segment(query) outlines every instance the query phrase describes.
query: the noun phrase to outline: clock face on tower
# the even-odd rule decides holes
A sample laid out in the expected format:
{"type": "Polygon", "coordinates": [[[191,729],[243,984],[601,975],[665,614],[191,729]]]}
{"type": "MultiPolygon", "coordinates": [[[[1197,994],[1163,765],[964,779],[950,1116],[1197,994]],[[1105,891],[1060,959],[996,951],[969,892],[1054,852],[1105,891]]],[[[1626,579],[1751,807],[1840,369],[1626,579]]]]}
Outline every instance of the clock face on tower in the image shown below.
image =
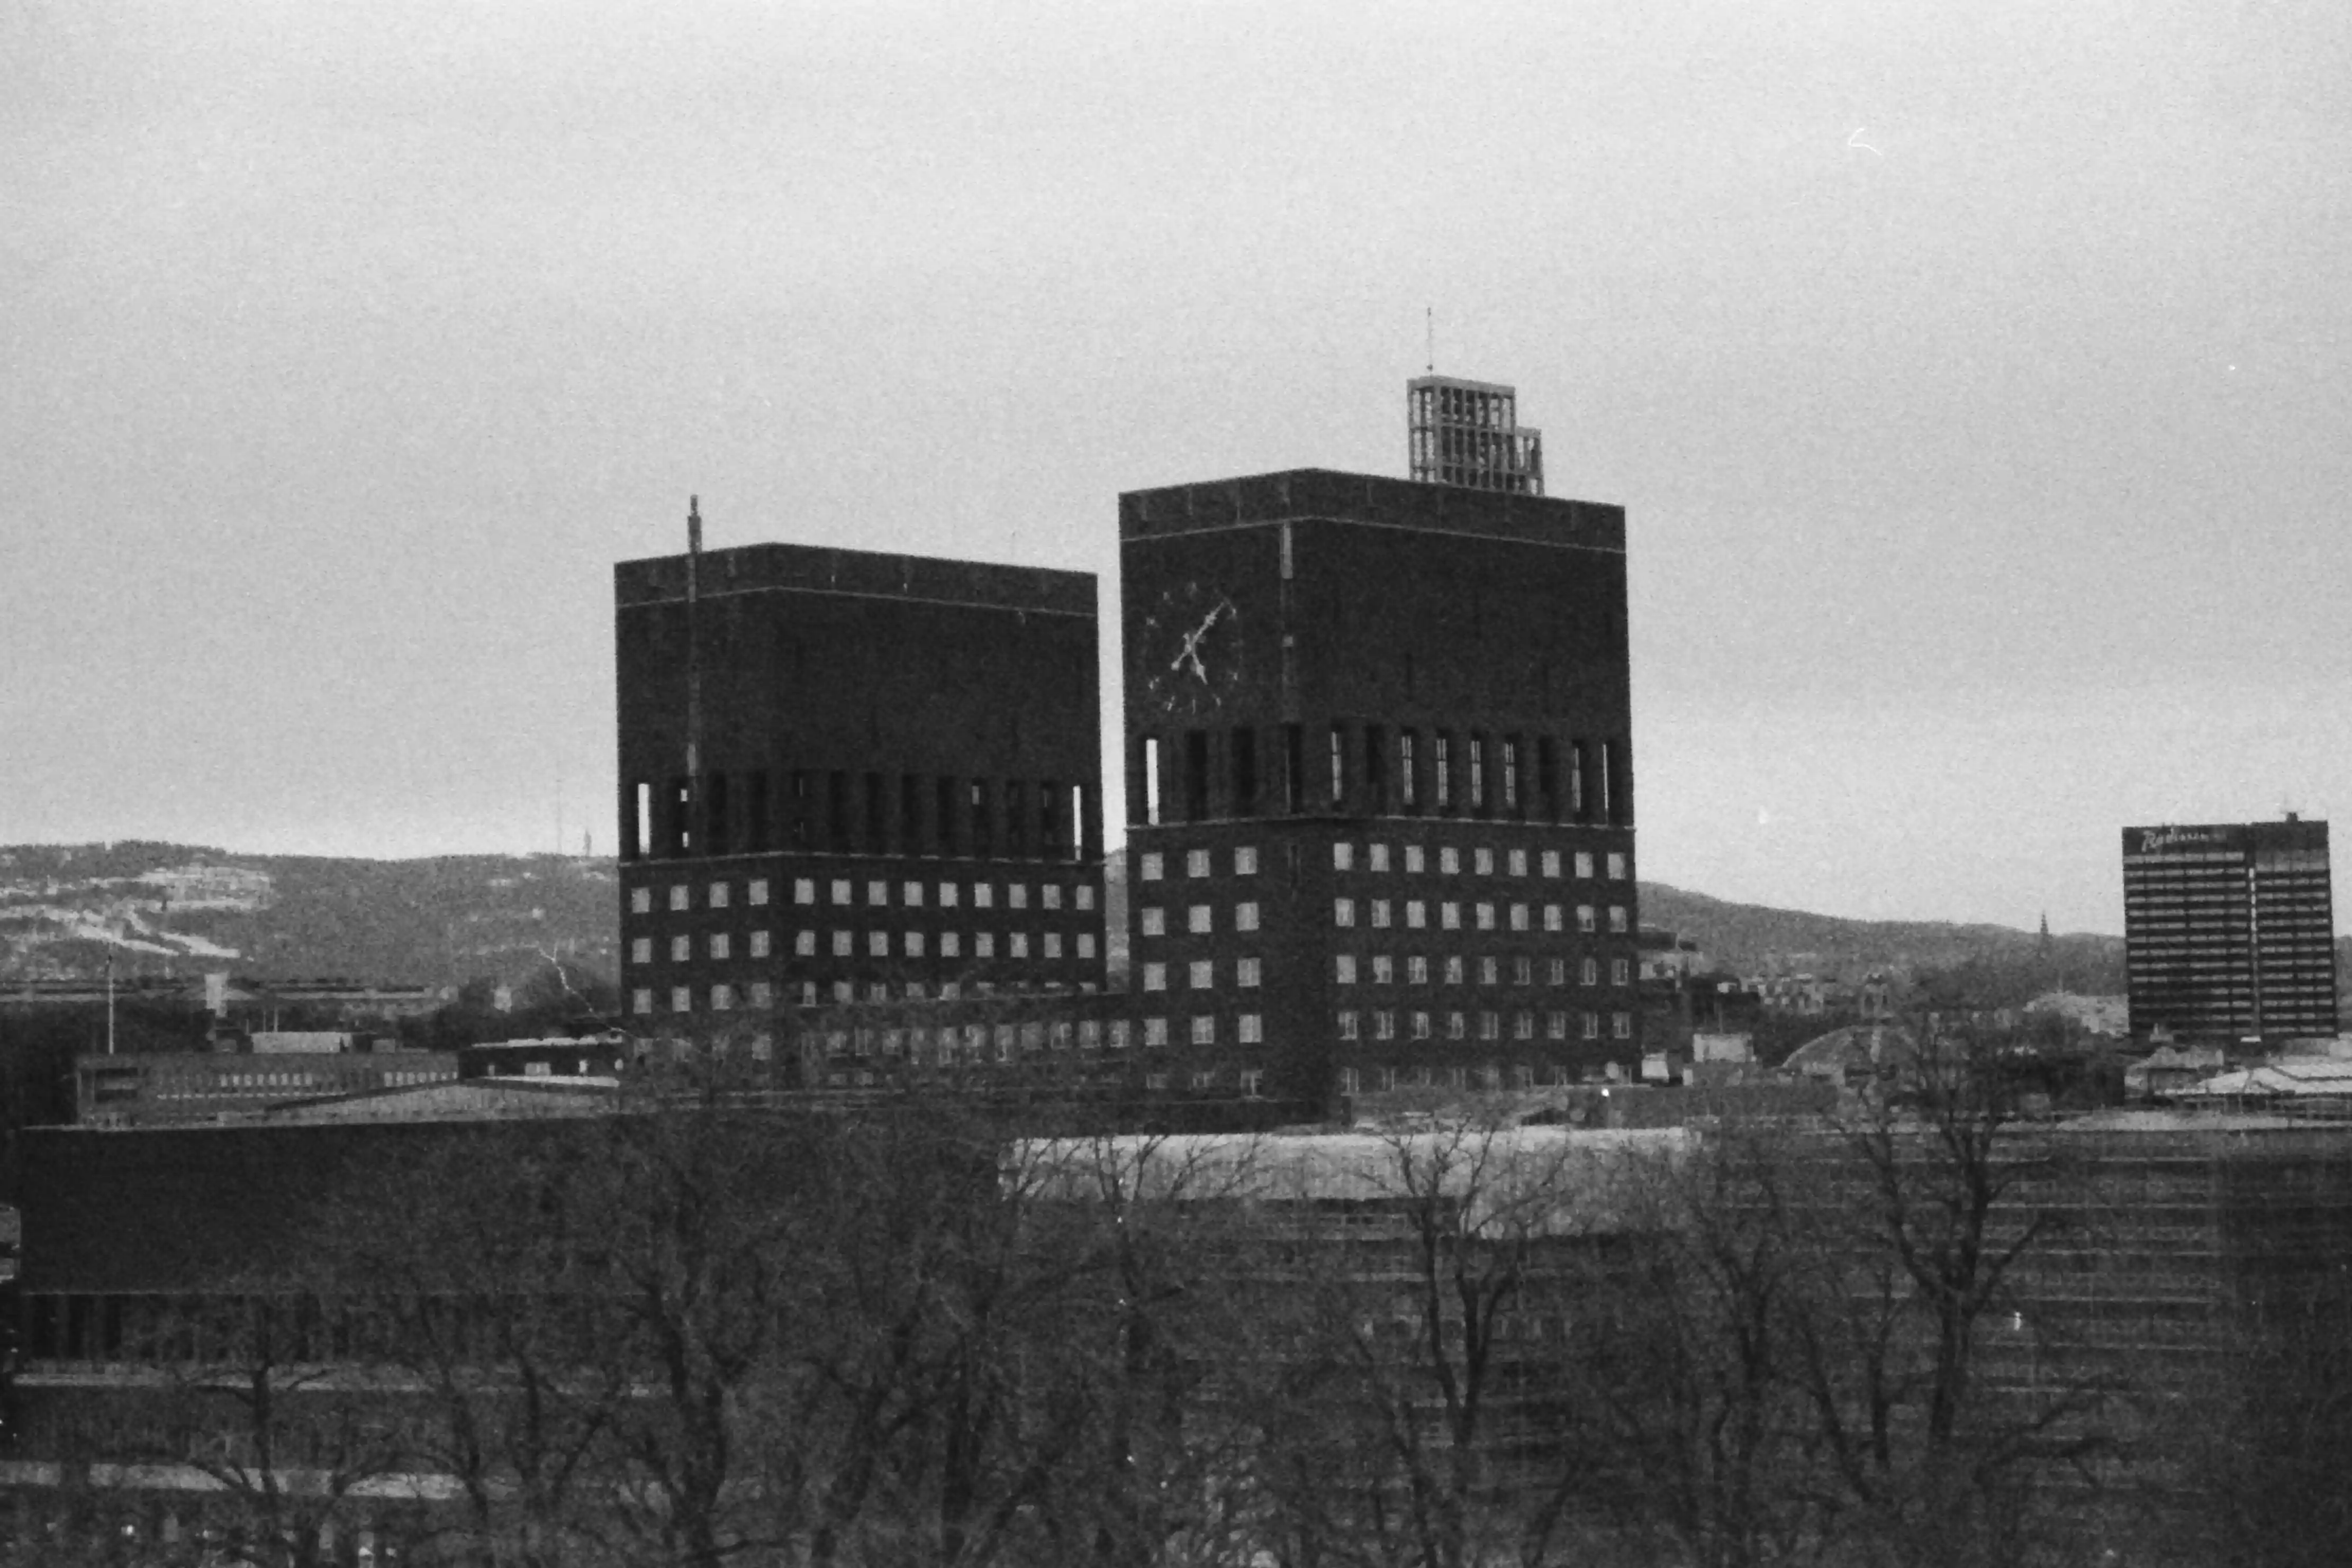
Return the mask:
{"type": "Polygon", "coordinates": [[[1154,711],[1171,715],[1198,715],[1218,708],[1240,682],[1243,673],[1238,611],[1231,598],[1211,585],[1190,580],[1165,591],[1146,613],[1139,641],[1145,700],[1154,711]]]}

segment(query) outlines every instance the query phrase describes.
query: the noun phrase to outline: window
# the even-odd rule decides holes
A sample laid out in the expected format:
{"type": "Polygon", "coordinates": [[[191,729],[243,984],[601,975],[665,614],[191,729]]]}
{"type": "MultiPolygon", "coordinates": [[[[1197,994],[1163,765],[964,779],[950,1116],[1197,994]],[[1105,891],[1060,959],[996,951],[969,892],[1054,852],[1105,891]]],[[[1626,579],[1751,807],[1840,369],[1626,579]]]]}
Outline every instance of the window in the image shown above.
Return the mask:
{"type": "Polygon", "coordinates": [[[1143,1045],[1148,1048],[1165,1047],[1168,1043],[1168,1020],[1163,1017],[1150,1017],[1143,1019],[1143,1045]]]}
{"type": "Polygon", "coordinates": [[[1630,981],[1630,961],[1622,957],[1613,960],[1612,967],[1612,984],[1621,987],[1627,985],[1630,981]]]}
{"type": "Polygon", "coordinates": [[[1378,899],[1370,902],[1370,924],[1375,928],[1388,928],[1391,924],[1391,902],[1386,899],[1378,899]]]}
{"type": "Polygon", "coordinates": [[[1336,871],[1346,872],[1353,870],[1353,844],[1344,841],[1332,844],[1333,867],[1336,871]]]}
{"type": "Polygon", "coordinates": [[[938,907],[949,909],[959,907],[961,885],[953,882],[942,882],[938,884],[937,894],[938,907]]]}
{"type": "Polygon", "coordinates": [[[1340,726],[1333,725],[1328,731],[1329,799],[1332,803],[1339,804],[1345,799],[1344,752],[1344,734],[1340,726]]]}
{"type": "Polygon", "coordinates": [[[1161,881],[1163,874],[1163,856],[1155,852],[1143,854],[1140,858],[1139,881],[1161,881]]]}
{"type": "Polygon", "coordinates": [[[1146,906],[1139,910],[1139,930],[1144,936],[1160,936],[1165,935],[1165,911],[1160,906],[1146,906]]]}
{"type": "Polygon", "coordinates": [[[1473,811],[1483,811],[1486,805],[1484,737],[1475,734],[1470,737],[1467,747],[1469,766],[1469,799],[1473,811]]]}
{"type": "Polygon", "coordinates": [[[1130,1043],[1129,1023],[1123,1019],[1114,1019],[1109,1021],[1107,1033],[1108,1048],[1114,1050],[1127,1050],[1130,1043]]]}
{"type": "Polygon", "coordinates": [[[1193,934],[1210,934],[1213,930],[1213,915],[1211,904],[1193,904],[1188,908],[1188,930],[1193,934]]]}
{"type": "Polygon", "coordinates": [[[673,937],[671,943],[671,959],[675,962],[686,962],[691,959],[691,937],[685,935],[679,935],[673,937]]]}
{"type": "Polygon", "coordinates": [[[1093,959],[1097,955],[1097,946],[1095,935],[1089,931],[1076,935],[1076,956],[1081,959],[1093,959]]]}
{"type": "Polygon", "coordinates": [[[1535,1033],[1535,1019],[1532,1011],[1521,1010],[1514,1015],[1513,1035],[1515,1039],[1522,1040],[1533,1040],[1535,1033]]]}
{"type": "Polygon", "coordinates": [[[633,990],[633,1012],[639,1014],[650,1014],[653,1009],[653,993],[650,988],[642,988],[633,990]]]}
{"type": "Polygon", "coordinates": [[[1479,958],[1479,984],[1491,987],[1498,983],[1498,964],[1496,958],[1491,956],[1479,958]]]}
{"type": "Polygon", "coordinates": [[[1459,1010],[1447,1013],[1446,1036],[1449,1040],[1459,1040],[1466,1039],[1467,1035],[1466,1015],[1459,1010]]]}
{"type": "Polygon", "coordinates": [[[1255,846],[1235,846],[1234,852],[1234,871],[1236,875],[1252,875],[1256,873],[1258,867],[1257,851],[1255,846]]]}
{"type": "Polygon", "coordinates": [[[1345,897],[1334,900],[1334,911],[1335,925],[1343,928],[1352,927],[1355,924],[1355,903],[1353,899],[1345,897]]]}
{"type": "Polygon", "coordinates": [[[767,906],[770,902],[770,884],[766,879],[751,879],[748,884],[748,900],[751,906],[767,906]]]}
{"type": "Polygon", "coordinates": [[[1406,925],[1409,929],[1423,929],[1426,924],[1426,904],[1423,900],[1407,901],[1405,907],[1406,925]]]}
{"type": "Polygon", "coordinates": [[[1213,1015],[1194,1015],[1190,1021],[1190,1042],[1196,1046],[1213,1045],[1216,1038],[1216,1021],[1213,1015]]]}
{"type": "Polygon", "coordinates": [[[1629,1039],[1632,1033],[1632,1016],[1630,1012],[1621,1010],[1612,1014],[1612,1030],[1613,1038],[1621,1040],[1629,1039]]]}
{"type": "Polygon", "coordinates": [[[879,930],[868,931],[867,951],[869,956],[881,957],[887,956],[889,949],[888,934],[879,930]]]}
{"type": "Polygon", "coordinates": [[[1391,985],[1393,980],[1393,959],[1386,955],[1376,955],[1371,959],[1371,978],[1373,985],[1391,985]]]}
{"type": "Polygon", "coordinates": [[[879,879],[869,879],[867,886],[867,902],[869,905],[880,907],[887,906],[888,900],[887,882],[879,879]]]}
{"type": "Polygon", "coordinates": [[[1626,908],[1621,905],[1612,905],[1609,911],[1609,928],[1612,933],[1623,934],[1628,930],[1628,915],[1626,908]]]}
{"type": "Polygon", "coordinates": [[[1373,1035],[1376,1040],[1389,1040],[1395,1039],[1395,1012],[1389,1009],[1379,1009],[1372,1012],[1373,1035]]]}
{"type": "Polygon", "coordinates": [[[1597,1040],[1600,1036],[1600,1020],[1598,1012],[1587,1011],[1582,1016],[1581,1034],[1584,1040],[1597,1040]]]}
{"type": "Polygon", "coordinates": [[[650,914],[652,900],[650,887],[640,886],[632,890],[631,896],[631,913],[635,914],[650,914]]]}
{"type": "Polygon", "coordinates": [[[1025,910],[1028,906],[1028,885],[1024,883],[1012,883],[1007,885],[1007,906],[1013,910],[1025,910]]]}
{"type": "Polygon", "coordinates": [[[1095,887],[1090,883],[1082,883],[1075,889],[1075,907],[1081,912],[1091,912],[1095,907],[1095,887]]]}
{"type": "Polygon", "coordinates": [[[1424,847],[1416,844],[1404,846],[1404,869],[1407,873],[1423,873],[1425,868],[1424,847]]]}
{"type": "Polygon", "coordinates": [[[1458,874],[1460,870],[1460,858],[1458,849],[1448,846],[1440,848],[1440,873],[1444,874],[1458,874]]]}
{"type": "Polygon", "coordinates": [[[1192,878],[1204,878],[1212,875],[1211,860],[1211,852],[1204,848],[1188,851],[1186,858],[1186,875],[1192,878]]]}
{"type": "Polygon", "coordinates": [[[1356,978],[1356,960],[1353,955],[1341,954],[1335,956],[1335,982],[1343,985],[1355,983],[1356,978]]]}
{"type": "Polygon", "coordinates": [[[973,956],[978,958],[988,959],[995,957],[994,934],[982,931],[974,934],[973,956]]]}
{"type": "Polygon", "coordinates": [[[721,1011],[731,1010],[733,1003],[731,988],[726,984],[713,984],[710,993],[710,1006],[713,1010],[721,1011]]]}
{"type": "Polygon", "coordinates": [[[690,909],[690,891],[686,884],[671,884],[669,891],[669,908],[674,912],[683,912],[690,909]]]}
{"type": "Polygon", "coordinates": [[[716,933],[709,937],[709,953],[711,959],[725,960],[730,956],[730,938],[727,933],[716,933]]]}
{"type": "Polygon", "coordinates": [[[994,888],[992,883],[982,882],[973,883],[972,894],[972,906],[976,908],[994,908],[994,888]]]}
{"type": "Polygon", "coordinates": [[[1426,1010],[1415,1010],[1411,1015],[1410,1024],[1412,1040],[1424,1040],[1431,1037],[1431,1016],[1426,1010]]]}
{"type": "Polygon", "coordinates": [[[1500,1038],[1500,1021],[1498,1013],[1487,1009],[1479,1013],[1479,1038],[1483,1040],[1495,1040],[1500,1038]]]}
{"type": "Polygon", "coordinates": [[[1579,879],[1591,879],[1594,873],[1594,860],[1591,852],[1577,852],[1574,858],[1575,874],[1579,879]]]}
{"type": "Polygon", "coordinates": [[[692,996],[690,988],[680,986],[671,988],[671,1012],[682,1014],[691,1012],[692,996]]]}
{"type": "Polygon", "coordinates": [[[1564,931],[1564,911],[1562,905],[1556,904],[1546,904],[1543,913],[1543,929],[1548,932],[1559,933],[1564,931]]]}
{"type": "Polygon", "coordinates": [[[1588,904],[1581,904],[1577,907],[1577,920],[1579,932],[1591,935],[1598,930],[1595,907],[1588,904]]]}
{"type": "Polygon", "coordinates": [[[939,956],[944,958],[955,958],[961,956],[961,934],[954,932],[940,933],[939,943],[939,956]]]}
{"type": "Polygon", "coordinates": [[[1429,981],[1428,961],[1425,956],[1413,956],[1407,958],[1408,982],[1416,985],[1425,985],[1429,981]]]}
{"type": "Polygon", "coordinates": [[[816,950],[816,931],[805,929],[794,934],[794,953],[796,956],[814,956],[816,950]]]}
{"type": "Polygon", "coordinates": [[[631,945],[631,960],[633,964],[641,965],[650,964],[653,960],[653,943],[651,937],[641,937],[634,938],[631,945]]]}
{"type": "Polygon", "coordinates": [[[1255,956],[1246,956],[1236,960],[1236,985],[1244,988],[1255,988],[1261,985],[1261,960],[1255,956]]]}
{"type": "Polygon", "coordinates": [[[1143,988],[1145,991],[1164,991],[1166,988],[1166,966],[1163,962],[1146,963],[1142,967],[1143,988]]]}
{"type": "Polygon", "coordinates": [[[830,889],[831,901],[834,905],[847,905],[853,902],[852,884],[848,879],[833,879],[830,889]]]}
{"type": "MultiPolygon", "coordinates": [[[[1244,1044],[1261,1044],[1264,1038],[1262,1015],[1257,1013],[1244,1013],[1238,1016],[1237,1027],[1239,1041],[1244,1044]]],[[[1244,1073],[1245,1082],[1255,1078],[1255,1072],[1244,1073]]]]}
{"type": "Polygon", "coordinates": [[[1483,931],[1490,931],[1496,928],[1496,906],[1492,903],[1481,902],[1475,905],[1476,929],[1483,931]]]}
{"type": "Polygon", "coordinates": [[[1047,883],[1041,886],[1042,906],[1047,910],[1059,910],[1062,906],[1062,889],[1059,883],[1047,883]]]}
{"type": "Polygon", "coordinates": [[[1547,1037],[1553,1040],[1565,1040],[1568,1031],[1568,1013],[1563,1010],[1551,1010],[1547,1015],[1547,1037]]]}
{"type": "Polygon", "coordinates": [[[1561,857],[1559,852],[1548,850],[1542,852],[1540,864],[1542,875],[1547,878],[1557,879],[1561,873],[1561,857]]]}
{"type": "Polygon", "coordinates": [[[1028,934],[1015,931],[1008,936],[1008,956],[1013,958],[1025,959],[1029,956],[1028,934]]]}
{"type": "Polygon", "coordinates": [[[1478,847],[1473,851],[1475,873],[1482,876],[1494,874],[1495,863],[1494,851],[1489,847],[1478,847]]]}
{"type": "Polygon", "coordinates": [[[1465,984],[1465,961],[1460,955],[1448,955],[1444,961],[1444,978],[1445,985],[1457,986],[1465,984]]]}
{"type": "Polygon", "coordinates": [[[1060,933],[1048,931],[1043,935],[1043,956],[1048,959],[1057,959],[1063,956],[1062,936],[1060,933]]]}
{"type": "Polygon", "coordinates": [[[1549,969],[1549,983],[1554,986],[1560,986],[1566,984],[1566,959],[1555,956],[1548,960],[1549,969]]]}
{"type": "Polygon", "coordinates": [[[1514,903],[1508,906],[1508,916],[1509,929],[1518,932],[1528,931],[1530,927],[1529,905],[1522,903],[1514,903]]]}
{"type": "Polygon", "coordinates": [[[1509,874],[1516,877],[1527,875],[1528,866],[1527,852],[1523,849],[1513,849],[1508,852],[1507,862],[1509,874]]]}
{"type": "Polygon", "coordinates": [[[1457,930],[1461,928],[1461,905],[1458,902],[1447,901],[1440,904],[1441,928],[1448,930],[1457,930]]]}
{"type": "Polygon", "coordinates": [[[1515,983],[1521,986],[1528,986],[1533,984],[1533,960],[1529,957],[1523,956],[1514,958],[1514,968],[1515,983]]]}
{"type": "Polygon", "coordinates": [[[913,958],[919,958],[925,956],[926,940],[925,933],[919,931],[908,931],[903,934],[902,947],[905,956],[913,958]]]}
{"type": "Polygon", "coordinates": [[[815,902],[815,888],[814,880],[811,878],[796,878],[793,884],[793,899],[797,905],[813,905],[815,902]]]}
{"type": "Polygon", "coordinates": [[[1440,811],[1449,810],[1452,805],[1451,737],[1442,732],[1433,736],[1433,761],[1435,805],[1440,811]]]}
{"type": "Polygon", "coordinates": [[[1385,873],[1391,871],[1389,846],[1384,842],[1376,842],[1368,846],[1368,869],[1374,873],[1385,873]]]}
{"type": "Polygon", "coordinates": [[[724,909],[730,906],[730,884],[723,880],[709,884],[709,907],[715,909],[724,909]]]}
{"type": "Polygon", "coordinates": [[[1192,960],[1189,966],[1189,985],[1192,990],[1208,990],[1213,988],[1213,960],[1192,960]]]}
{"type": "Polygon", "coordinates": [[[1359,1039],[1359,1014],[1352,1010],[1341,1010],[1337,1015],[1338,1037],[1343,1040],[1354,1040],[1359,1039]]]}
{"type": "Polygon", "coordinates": [[[1586,986],[1596,986],[1599,980],[1599,967],[1597,958],[1587,956],[1581,961],[1580,977],[1580,983],[1586,986]]]}
{"type": "Polygon", "coordinates": [[[1627,873],[1626,856],[1621,852],[1610,852],[1607,856],[1607,873],[1609,879],[1621,880],[1624,879],[1627,873]]]}

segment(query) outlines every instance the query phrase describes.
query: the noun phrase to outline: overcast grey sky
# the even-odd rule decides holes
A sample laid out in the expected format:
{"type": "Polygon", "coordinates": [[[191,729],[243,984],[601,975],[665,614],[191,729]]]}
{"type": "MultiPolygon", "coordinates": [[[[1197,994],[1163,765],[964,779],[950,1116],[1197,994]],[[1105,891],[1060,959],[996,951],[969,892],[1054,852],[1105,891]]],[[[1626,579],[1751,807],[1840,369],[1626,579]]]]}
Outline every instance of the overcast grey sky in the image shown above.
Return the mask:
{"type": "Polygon", "coordinates": [[[1642,858],[1648,876],[1718,895],[1843,913],[2120,929],[2119,825],[2352,811],[2347,497],[2352,495],[2352,7],[2338,4],[1593,3],[1538,6],[227,5],[0,0],[0,842],[155,836],[268,851],[380,854],[541,848],[613,839],[610,563],[681,548],[686,496],[699,491],[713,546],[780,538],[1091,569],[1114,611],[1118,490],[1305,465],[1402,473],[1402,396],[1434,305],[1439,370],[1518,385],[1522,418],[1545,429],[1550,491],[1628,507],[1642,858]]]}

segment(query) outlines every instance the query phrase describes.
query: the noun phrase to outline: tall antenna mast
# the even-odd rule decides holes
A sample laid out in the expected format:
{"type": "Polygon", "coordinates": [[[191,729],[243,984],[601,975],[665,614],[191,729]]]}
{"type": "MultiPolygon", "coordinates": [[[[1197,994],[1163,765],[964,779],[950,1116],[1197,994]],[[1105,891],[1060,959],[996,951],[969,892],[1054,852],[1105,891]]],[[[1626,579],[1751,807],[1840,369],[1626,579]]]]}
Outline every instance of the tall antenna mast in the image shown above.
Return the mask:
{"type": "Polygon", "coordinates": [[[1425,373],[1434,374],[1434,343],[1433,306],[1425,307],[1426,356],[1425,373]]]}
{"type": "Polygon", "coordinates": [[[686,847],[692,852],[699,852],[701,836],[698,818],[701,794],[700,766],[701,713],[698,654],[698,579],[702,538],[701,520],[698,514],[698,496],[690,496],[687,570],[688,690],[686,762],[686,847]]]}

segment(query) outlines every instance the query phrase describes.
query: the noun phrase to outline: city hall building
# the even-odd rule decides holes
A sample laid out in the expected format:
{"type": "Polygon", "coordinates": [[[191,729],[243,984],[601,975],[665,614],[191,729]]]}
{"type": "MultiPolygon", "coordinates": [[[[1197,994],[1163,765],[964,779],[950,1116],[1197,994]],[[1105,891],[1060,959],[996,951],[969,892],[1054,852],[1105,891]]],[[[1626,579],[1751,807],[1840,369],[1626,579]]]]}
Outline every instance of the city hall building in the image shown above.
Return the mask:
{"type": "Polygon", "coordinates": [[[2130,1029],[2137,1037],[2162,1030],[2177,1037],[2236,1040],[2334,1034],[2338,1027],[2327,824],[2289,816],[2284,821],[2249,824],[2126,827],[2122,841],[2130,1029]]]}
{"type": "Polygon", "coordinates": [[[1416,1087],[1512,1090],[1576,1081],[1639,1063],[1634,843],[1623,509],[1545,497],[1537,433],[1517,429],[1510,388],[1430,376],[1411,382],[1412,481],[1309,469],[1133,492],[1119,498],[1130,940],[1138,1025],[1146,1046],[1167,1045],[1196,1082],[1234,1077],[1301,1100],[1416,1087]]]}
{"type": "MultiPolygon", "coordinates": [[[[615,566],[623,998],[630,1026],[641,1033],[745,1037],[751,1055],[769,1055],[792,1016],[824,1010],[836,1075],[879,1070],[884,1050],[913,1051],[907,1003],[1098,994],[1104,977],[1097,615],[1091,574],[770,543],[703,551],[696,516],[687,553],[615,566]],[[887,1006],[894,1022],[870,1032],[840,1021],[887,1006]]],[[[993,1031],[968,1039],[959,1027],[952,1047],[991,1055],[993,1031]]]]}

